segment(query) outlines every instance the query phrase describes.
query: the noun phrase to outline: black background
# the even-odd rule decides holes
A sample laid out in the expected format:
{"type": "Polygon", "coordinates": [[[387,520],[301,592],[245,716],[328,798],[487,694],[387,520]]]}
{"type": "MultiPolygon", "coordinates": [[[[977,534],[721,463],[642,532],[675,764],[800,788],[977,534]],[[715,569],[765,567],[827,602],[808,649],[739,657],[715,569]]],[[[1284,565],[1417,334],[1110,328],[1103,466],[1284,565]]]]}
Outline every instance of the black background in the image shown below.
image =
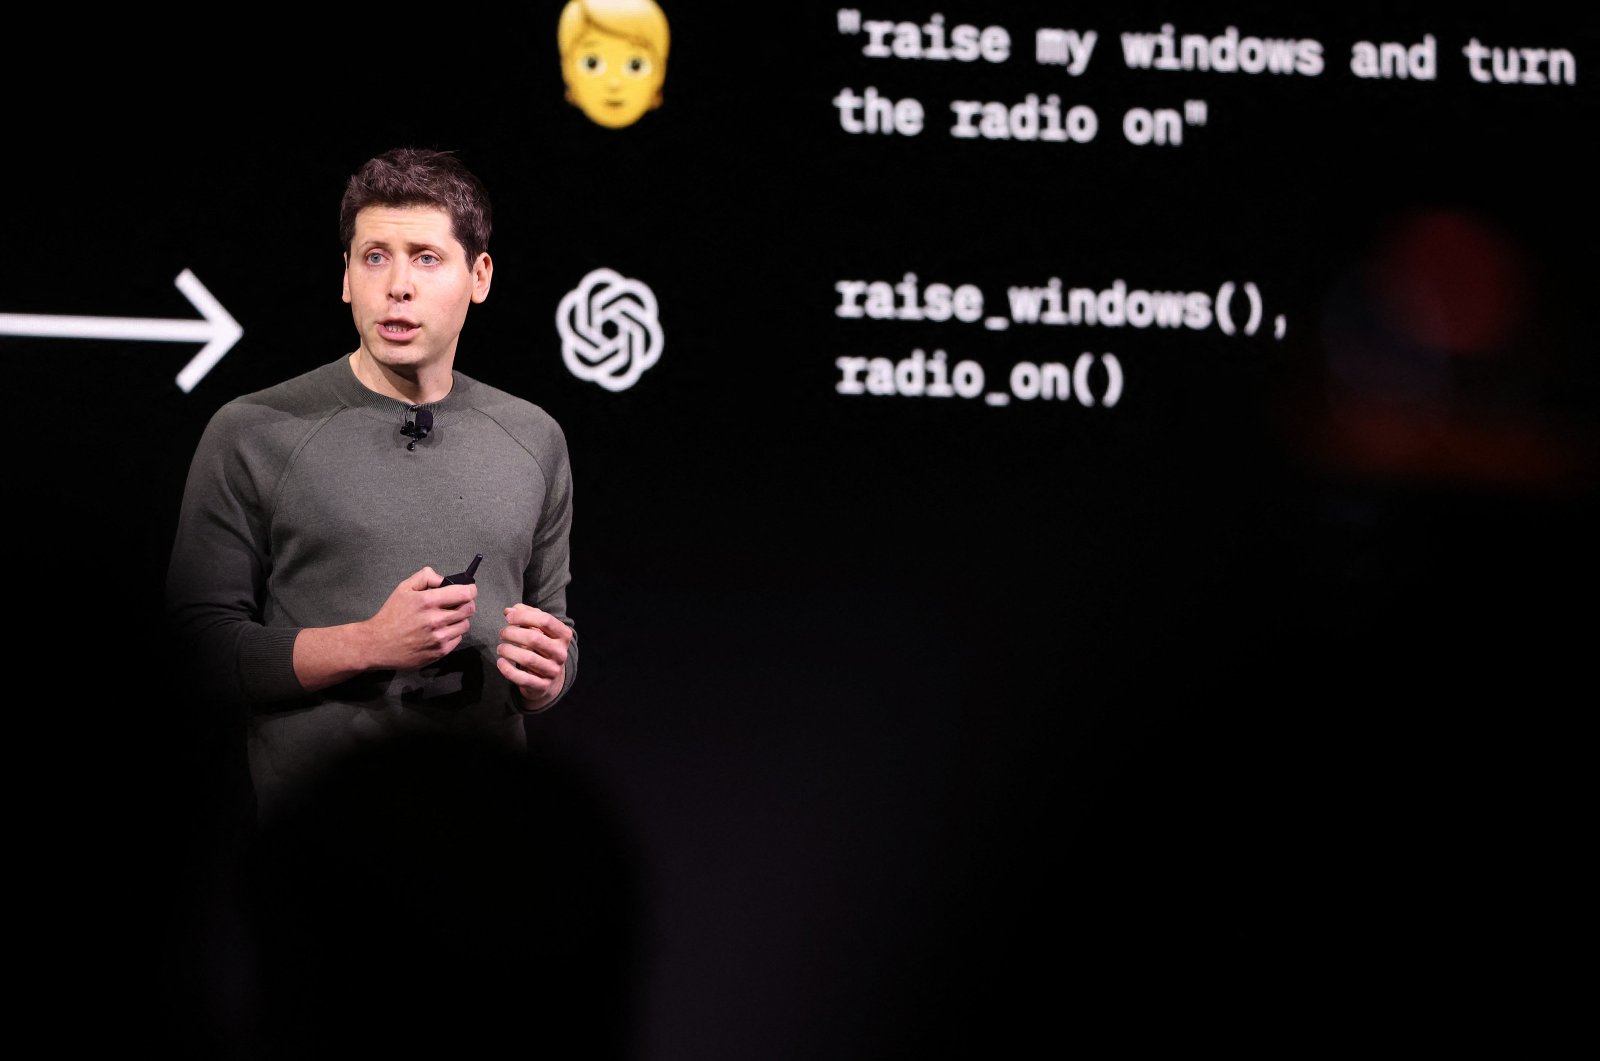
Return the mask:
{"type": "MultiPolygon", "coordinates": [[[[38,66],[8,122],[9,269],[0,312],[192,318],[172,279],[189,268],[243,326],[245,336],[190,394],[173,383],[192,345],[0,337],[13,372],[15,695],[9,784],[36,1012],[65,1038],[131,1038],[205,1056],[240,1035],[242,929],[229,899],[242,790],[235,729],[185,700],[160,631],[159,590],[189,454],[219,404],[351,350],[335,223],[344,178],[368,156],[401,143],[457,149],[496,198],[494,291],[467,322],[457,367],[547,408],[567,430],[577,482],[570,606],[584,645],[580,682],[559,709],[530,722],[538,763],[563,784],[547,812],[621,858],[618,921],[638,927],[636,977],[599,1015],[649,1060],[1010,1053],[1038,1035],[1064,1047],[1093,1035],[1365,1041],[1380,1025],[1522,1036],[1568,997],[1542,956],[1568,934],[1593,587],[1596,376],[1589,165],[1596,27],[1503,8],[1328,5],[1318,14],[1261,5],[1046,5],[941,7],[946,23],[1004,24],[1014,45],[1004,65],[867,60],[828,7],[749,18],[667,7],[674,37],[663,107],[624,131],[598,128],[562,100],[551,3],[508,25],[416,26],[370,13],[191,35],[143,24],[37,34],[38,66]],[[1286,336],[839,320],[834,281],[902,277],[982,287],[993,312],[1012,283],[1202,291],[1253,280],[1286,336]],[[838,355],[903,357],[916,347],[980,361],[993,384],[1012,362],[1114,352],[1128,381],[1117,407],[837,395],[838,355]],[[649,284],[659,303],[665,353],[631,390],[612,394],[565,371],[553,317],[562,295],[600,266],[649,284]],[[1184,31],[1319,39],[1327,65],[1320,77],[1127,71],[1117,33],[1184,31]],[[1017,101],[1029,91],[1095,107],[1101,132],[1089,145],[966,141],[946,135],[950,99],[1017,101]],[[1460,53],[1472,35],[1489,44],[1568,48],[1578,59],[1576,86],[1478,85],[1460,53]],[[864,86],[921,100],[929,119],[919,137],[844,134],[831,98],[864,86]],[[1438,40],[1438,80],[1361,82],[1346,69],[1353,40],[1421,41],[1438,40]],[[1174,147],[1130,146],[1117,131],[1122,110],[1207,100],[1209,120],[1174,147]],[[1099,31],[1084,77],[1031,62],[1035,26],[1099,31]],[[1415,299],[1440,307],[1450,341],[1417,339],[1415,299]],[[1417,232],[1467,234],[1412,251],[1417,232]]],[[[565,893],[510,882],[496,901],[525,904],[565,893]]],[[[923,21],[932,11],[895,3],[862,16],[923,21]]],[[[559,881],[566,862],[554,856],[527,871],[559,881]]]]}

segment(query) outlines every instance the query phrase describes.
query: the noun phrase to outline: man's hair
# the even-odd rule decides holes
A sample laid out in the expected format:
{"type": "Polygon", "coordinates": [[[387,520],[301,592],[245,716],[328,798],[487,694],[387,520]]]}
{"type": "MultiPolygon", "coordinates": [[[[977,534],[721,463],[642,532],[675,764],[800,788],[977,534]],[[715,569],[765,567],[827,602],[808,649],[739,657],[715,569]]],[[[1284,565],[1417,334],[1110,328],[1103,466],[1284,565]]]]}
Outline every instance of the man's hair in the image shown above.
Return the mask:
{"type": "Polygon", "coordinates": [[[370,206],[407,207],[441,207],[451,216],[453,237],[464,247],[469,271],[480,254],[487,251],[492,228],[492,208],[487,192],[480,180],[450,151],[415,148],[397,148],[368,160],[348,181],[341,201],[339,231],[344,252],[351,251],[358,211],[370,206]]]}

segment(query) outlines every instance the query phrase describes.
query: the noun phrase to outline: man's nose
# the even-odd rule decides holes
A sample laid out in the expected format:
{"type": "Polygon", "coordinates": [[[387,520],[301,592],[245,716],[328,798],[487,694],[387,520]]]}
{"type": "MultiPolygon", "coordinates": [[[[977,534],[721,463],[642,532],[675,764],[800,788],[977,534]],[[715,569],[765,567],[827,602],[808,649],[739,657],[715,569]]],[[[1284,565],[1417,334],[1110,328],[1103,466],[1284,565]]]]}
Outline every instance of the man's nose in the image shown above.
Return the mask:
{"type": "Polygon", "coordinates": [[[410,271],[408,263],[396,263],[391,271],[389,286],[391,298],[397,301],[409,301],[413,296],[414,290],[410,277],[410,271]]]}

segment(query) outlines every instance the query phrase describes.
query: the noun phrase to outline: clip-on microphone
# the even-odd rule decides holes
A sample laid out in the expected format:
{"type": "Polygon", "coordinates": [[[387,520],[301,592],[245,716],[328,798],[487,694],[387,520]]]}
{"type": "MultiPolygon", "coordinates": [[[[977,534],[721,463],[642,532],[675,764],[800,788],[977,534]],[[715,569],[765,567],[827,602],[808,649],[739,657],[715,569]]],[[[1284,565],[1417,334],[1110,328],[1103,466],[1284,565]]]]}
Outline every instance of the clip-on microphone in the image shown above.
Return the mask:
{"type": "Polygon", "coordinates": [[[414,450],[417,442],[425,438],[430,434],[433,424],[433,414],[431,409],[424,406],[410,409],[415,415],[415,421],[408,419],[400,429],[401,433],[412,440],[407,445],[407,450],[414,450]]]}

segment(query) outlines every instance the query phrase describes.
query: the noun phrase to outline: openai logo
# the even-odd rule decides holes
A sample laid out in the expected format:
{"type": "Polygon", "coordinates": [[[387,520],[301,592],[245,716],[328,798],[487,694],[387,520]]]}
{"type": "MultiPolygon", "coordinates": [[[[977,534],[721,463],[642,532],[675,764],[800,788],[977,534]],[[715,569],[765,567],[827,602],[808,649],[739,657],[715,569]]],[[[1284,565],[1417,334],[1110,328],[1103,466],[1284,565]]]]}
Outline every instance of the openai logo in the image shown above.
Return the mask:
{"type": "Polygon", "coordinates": [[[592,271],[562,299],[557,312],[557,327],[563,341],[563,358],[569,370],[580,379],[595,382],[615,393],[627,389],[660,358],[663,342],[654,293],[638,280],[625,278],[612,270],[603,268],[592,271]]]}

